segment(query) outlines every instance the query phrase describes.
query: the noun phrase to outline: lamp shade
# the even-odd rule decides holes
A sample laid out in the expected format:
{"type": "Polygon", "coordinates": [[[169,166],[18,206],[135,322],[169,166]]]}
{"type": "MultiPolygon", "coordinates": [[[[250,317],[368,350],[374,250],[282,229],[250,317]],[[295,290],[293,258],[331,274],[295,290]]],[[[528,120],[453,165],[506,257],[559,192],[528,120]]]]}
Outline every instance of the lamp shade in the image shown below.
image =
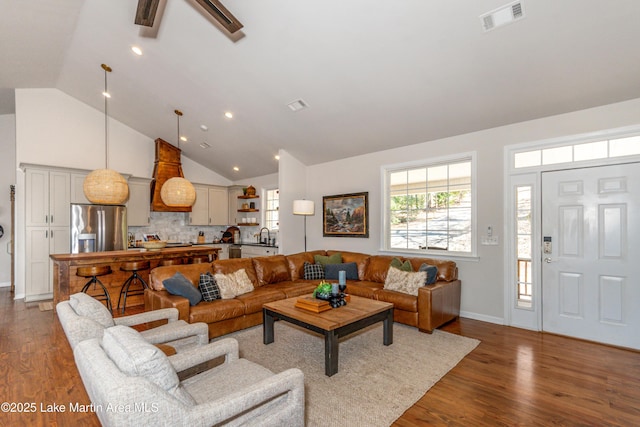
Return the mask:
{"type": "Polygon", "coordinates": [[[293,215],[314,215],[314,202],[309,200],[294,200],[293,205],[293,215]]]}
{"type": "Polygon", "coordinates": [[[98,169],[91,172],[85,179],[83,183],[83,189],[85,196],[91,203],[111,205],[124,204],[129,196],[129,191],[127,181],[116,171],[109,169],[98,169]]]}
{"type": "Polygon", "coordinates": [[[196,197],[195,190],[191,182],[184,178],[180,177],[173,177],[168,180],[162,185],[161,192],[161,199],[165,205],[175,207],[190,207],[195,203],[196,197]]]}

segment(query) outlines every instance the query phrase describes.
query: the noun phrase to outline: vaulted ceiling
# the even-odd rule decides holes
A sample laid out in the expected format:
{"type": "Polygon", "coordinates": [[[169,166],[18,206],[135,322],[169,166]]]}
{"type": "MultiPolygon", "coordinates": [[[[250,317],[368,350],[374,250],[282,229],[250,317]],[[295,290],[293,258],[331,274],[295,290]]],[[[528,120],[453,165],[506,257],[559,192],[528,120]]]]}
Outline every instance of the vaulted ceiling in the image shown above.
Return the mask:
{"type": "Polygon", "coordinates": [[[232,180],[277,172],[274,156],[281,147],[308,165],[337,159],[640,97],[640,0],[521,0],[525,18],[485,33],[479,16],[508,3],[504,0],[337,0],[311,1],[289,0],[223,0],[224,4],[245,26],[232,36],[209,16],[195,0],[161,0],[153,29],[133,24],[138,0],[0,0],[0,114],[13,112],[13,88],[55,87],[102,112],[104,75],[100,63],[111,65],[109,115],[153,139],[160,137],[176,143],[176,108],[182,109],[181,131],[189,140],[180,144],[184,155],[232,180]],[[295,113],[286,105],[301,98],[309,107],[295,113]],[[142,57],[130,52],[133,45],[141,47],[142,57]],[[223,116],[228,110],[235,115],[231,120],[223,116]],[[212,147],[201,148],[203,141],[212,147]]]}

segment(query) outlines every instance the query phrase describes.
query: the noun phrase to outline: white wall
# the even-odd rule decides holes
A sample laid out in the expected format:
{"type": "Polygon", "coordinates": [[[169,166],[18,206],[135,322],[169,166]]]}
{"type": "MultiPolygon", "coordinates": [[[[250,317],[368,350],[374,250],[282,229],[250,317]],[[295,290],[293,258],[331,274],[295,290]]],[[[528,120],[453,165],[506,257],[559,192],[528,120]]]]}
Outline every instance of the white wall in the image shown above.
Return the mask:
{"type": "Polygon", "coordinates": [[[15,185],[15,172],[16,168],[15,157],[15,115],[0,115],[0,149],[2,153],[0,156],[0,224],[4,229],[4,237],[0,238],[0,286],[10,286],[11,280],[11,257],[9,253],[9,246],[11,237],[11,216],[10,185],[15,185]]]}
{"type": "Polygon", "coordinates": [[[504,227],[503,208],[503,146],[640,124],[640,99],[472,133],[307,167],[296,175],[281,176],[280,180],[298,182],[307,179],[307,198],[316,202],[316,215],[308,218],[308,246],[312,249],[338,249],[377,254],[381,248],[381,167],[385,165],[476,151],[477,155],[477,239],[490,224],[500,238],[500,246],[478,246],[478,258],[470,260],[456,259],[463,284],[461,308],[465,316],[500,323],[503,318],[503,246],[504,227]],[[370,235],[369,239],[322,237],[322,196],[358,192],[369,191],[369,205],[370,235]]]}
{"type": "MultiPolygon", "coordinates": [[[[306,199],[313,200],[307,193],[308,184],[306,178],[306,166],[285,150],[280,150],[279,153],[280,158],[279,163],[279,180],[278,184],[280,193],[280,207],[279,211],[280,219],[280,234],[279,253],[284,254],[290,254],[300,252],[304,250],[304,216],[293,216],[293,201],[297,199],[306,199]]],[[[321,247],[307,243],[307,250],[313,250],[321,247]]],[[[307,217],[307,231],[310,229],[310,220],[313,216],[307,217]]],[[[319,207],[316,202],[315,210],[317,217],[319,207]]]]}

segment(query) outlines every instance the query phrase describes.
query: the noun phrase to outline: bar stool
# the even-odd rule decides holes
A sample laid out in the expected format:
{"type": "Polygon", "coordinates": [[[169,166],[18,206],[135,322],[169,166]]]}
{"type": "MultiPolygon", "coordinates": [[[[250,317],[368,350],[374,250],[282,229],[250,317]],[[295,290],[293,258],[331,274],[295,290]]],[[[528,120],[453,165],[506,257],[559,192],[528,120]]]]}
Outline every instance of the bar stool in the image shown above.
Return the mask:
{"type": "Polygon", "coordinates": [[[76,273],[77,276],[84,277],[89,277],[91,278],[84,286],[81,291],[88,294],[88,290],[91,284],[94,284],[93,289],[96,290],[96,284],[101,287],[103,294],[101,295],[91,295],[94,299],[106,301],[106,305],[110,312],[113,313],[111,301],[109,293],[105,286],[97,277],[100,276],[111,274],[112,271],[110,266],[89,266],[87,267],[78,267],[76,273]]]}
{"type": "Polygon", "coordinates": [[[122,311],[122,315],[125,312],[127,296],[140,295],[144,294],[144,290],[148,288],[147,284],[138,273],[138,271],[147,270],[151,267],[149,261],[136,261],[134,262],[128,262],[123,264],[120,268],[120,271],[133,272],[129,278],[124,282],[120,290],[117,308],[120,309],[120,304],[122,296],[124,295],[122,311]],[[137,289],[132,291],[129,290],[130,286],[134,283],[135,280],[140,285],[142,285],[141,289],[137,289]]]}
{"type": "Polygon", "coordinates": [[[194,256],[190,258],[189,259],[189,264],[209,263],[209,256],[207,255],[201,255],[197,256],[194,256]]]}
{"type": "Polygon", "coordinates": [[[169,259],[164,259],[159,262],[158,266],[166,266],[179,265],[183,264],[183,262],[182,258],[171,258],[169,259]]]}

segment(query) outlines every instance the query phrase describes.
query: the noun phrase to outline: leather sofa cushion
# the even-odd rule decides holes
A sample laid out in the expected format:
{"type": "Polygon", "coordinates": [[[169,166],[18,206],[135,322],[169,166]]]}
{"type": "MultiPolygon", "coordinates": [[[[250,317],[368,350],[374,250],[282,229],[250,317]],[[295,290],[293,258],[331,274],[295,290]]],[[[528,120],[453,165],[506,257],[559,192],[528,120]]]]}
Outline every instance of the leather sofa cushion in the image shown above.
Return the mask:
{"type": "Polygon", "coordinates": [[[297,254],[287,255],[286,258],[289,268],[291,280],[296,281],[304,278],[304,262],[314,263],[314,259],[312,254],[308,252],[302,252],[297,254]]]}
{"type": "Polygon", "coordinates": [[[458,272],[456,264],[454,261],[436,259],[428,258],[405,258],[402,260],[409,260],[413,268],[413,271],[418,271],[420,267],[423,263],[436,266],[438,270],[437,276],[437,280],[443,280],[448,282],[452,281],[457,280],[458,276],[458,272]]]}
{"type": "Polygon", "coordinates": [[[212,274],[231,274],[241,269],[245,269],[247,275],[253,284],[254,288],[259,286],[259,284],[251,258],[232,258],[234,259],[217,260],[212,263],[212,274]]]}
{"type": "Polygon", "coordinates": [[[284,255],[272,255],[274,256],[258,257],[252,258],[253,265],[257,278],[259,286],[263,286],[268,284],[291,280],[291,276],[288,263],[284,255]]]}
{"type": "Polygon", "coordinates": [[[342,254],[342,263],[350,263],[354,262],[357,264],[358,272],[358,278],[363,281],[365,276],[367,267],[369,263],[371,256],[367,254],[351,252],[328,250],[326,254],[330,256],[339,252],[342,254]]]}
{"type": "Polygon", "coordinates": [[[381,283],[385,282],[388,269],[394,256],[379,255],[375,255],[370,257],[363,280],[381,283]]]}
{"type": "Polygon", "coordinates": [[[198,286],[200,274],[211,271],[211,264],[205,263],[197,264],[179,265],[158,267],[151,270],[150,275],[149,285],[152,289],[157,291],[165,289],[163,283],[163,281],[170,278],[175,275],[176,272],[180,272],[184,276],[196,287],[198,286]]]}
{"type": "Polygon", "coordinates": [[[245,314],[250,314],[262,311],[262,305],[269,302],[281,300],[285,298],[285,294],[277,289],[271,289],[267,286],[258,288],[251,292],[236,296],[236,299],[242,302],[245,306],[245,314]]]}
{"type": "Polygon", "coordinates": [[[373,299],[376,291],[383,288],[383,284],[375,282],[359,281],[355,282],[347,281],[346,293],[362,297],[369,298],[373,299]]]}
{"type": "Polygon", "coordinates": [[[236,298],[232,299],[216,300],[208,302],[204,301],[195,306],[190,307],[189,319],[189,323],[203,322],[208,323],[212,323],[228,319],[239,317],[245,314],[245,304],[236,298]]]}
{"type": "Polygon", "coordinates": [[[390,290],[380,289],[375,292],[375,298],[378,300],[393,303],[395,309],[413,312],[417,312],[418,310],[417,297],[406,293],[390,290]]]}

